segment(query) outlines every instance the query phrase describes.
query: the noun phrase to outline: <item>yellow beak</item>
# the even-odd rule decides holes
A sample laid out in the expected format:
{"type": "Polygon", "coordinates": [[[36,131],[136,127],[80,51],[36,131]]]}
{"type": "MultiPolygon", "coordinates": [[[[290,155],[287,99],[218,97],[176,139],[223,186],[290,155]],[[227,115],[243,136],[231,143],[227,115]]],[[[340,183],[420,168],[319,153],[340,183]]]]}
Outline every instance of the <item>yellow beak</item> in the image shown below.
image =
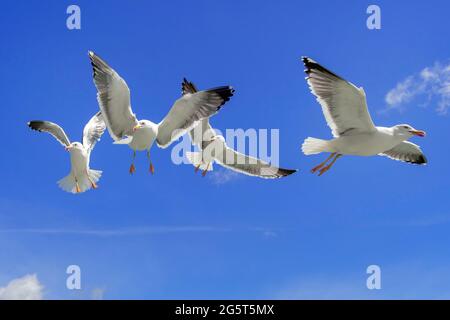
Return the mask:
{"type": "Polygon", "coordinates": [[[133,131],[137,131],[136,130],[141,128],[142,126],[139,124],[133,127],[133,131]]]}
{"type": "Polygon", "coordinates": [[[421,130],[411,130],[410,132],[414,135],[421,137],[425,137],[426,136],[426,132],[421,130]]]}

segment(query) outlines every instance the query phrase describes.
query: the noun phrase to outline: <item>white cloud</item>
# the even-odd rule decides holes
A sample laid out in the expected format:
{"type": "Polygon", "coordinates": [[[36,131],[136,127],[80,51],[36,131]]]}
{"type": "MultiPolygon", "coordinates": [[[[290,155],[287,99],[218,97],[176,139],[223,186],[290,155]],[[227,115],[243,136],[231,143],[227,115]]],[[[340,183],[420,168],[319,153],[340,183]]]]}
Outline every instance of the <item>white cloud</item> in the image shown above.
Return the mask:
{"type": "Polygon", "coordinates": [[[43,287],[37,278],[36,274],[30,274],[19,278],[11,280],[5,287],[0,287],[0,300],[39,300],[43,299],[43,287]]]}
{"type": "Polygon", "coordinates": [[[101,288],[94,288],[91,293],[91,299],[94,300],[103,300],[104,298],[105,289],[101,288]]]}
{"type": "Polygon", "coordinates": [[[215,185],[221,185],[237,179],[238,177],[239,179],[239,174],[236,172],[231,170],[223,169],[218,169],[220,170],[213,171],[209,173],[208,173],[210,178],[215,185]]]}
{"type": "Polygon", "coordinates": [[[432,101],[436,101],[437,105],[436,110],[439,114],[446,114],[450,106],[450,63],[444,64],[437,62],[432,66],[425,68],[417,74],[408,77],[399,83],[386,94],[385,100],[389,107],[389,109],[401,109],[404,105],[421,96],[426,98],[424,105],[429,105],[432,101]]]}
{"type": "Polygon", "coordinates": [[[94,236],[125,236],[148,235],[160,234],[181,233],[210,232],[225,232],[230,231],[229,229],[210,226],[151,226],[145,227],[136,227],[112,229],[76,229],[54,228],[19,229],[0,229],[0,233],[14,233],[49,234],[66,234],[94,236]]]}

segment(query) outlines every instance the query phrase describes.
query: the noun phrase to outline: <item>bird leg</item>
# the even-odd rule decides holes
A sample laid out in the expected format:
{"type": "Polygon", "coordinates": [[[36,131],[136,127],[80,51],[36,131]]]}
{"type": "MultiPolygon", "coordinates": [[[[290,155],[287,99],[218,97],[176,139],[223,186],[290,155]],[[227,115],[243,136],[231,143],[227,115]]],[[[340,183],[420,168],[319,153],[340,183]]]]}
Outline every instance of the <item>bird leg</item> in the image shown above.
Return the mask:
{"type": "Polygon", "coordinates": [[[202,175],[202,177],[205,177],[207,173],[210,166],[210,162],[208,162],[205,170],[203,170],[202,175]]]}
{"type": "Polygon", "coordinates": [[[132,162],[129,169],[129,173],[132,175],[136,170],[135,166],[134,165],[134,161],[136,156],[136,152],[134,149],[133,154],[132,162]]]}
{"type": "Polygon", "coordinates": [[[336,153],[331,153],[329,157],[323,162],[311,169],[311,173],[315,173],[318,170],[325,166],[328,161],[331,160],[332,157],[336,155],[336,153]]]}
{"type": "Polygon", "coordinates": [[[150,150],[147,150],[147,156],[150,163],[149,170],[150,173],[153,174],[154,174],[154,167],[150,158],[150,150]]]}
{"type": "Polygon", "coordinates": [[[93,181],[89,175],[88,171],[86,171],[86,172],[88,179],[90,182],[93,189],[97,189],[98,187],[94,181],[93,181]]]}
{"type": "Polygon", "coordinates": [[[332,161],[328,165],[324,167],[320,170],[319,175],[320,176],[330,169],[332,166],[337,160],[339,158],[343,155],[339,154],[336,154],[336,155],[332,161]]]}
{"type": "Polygon", "coordinates": [[[81,193],[81,190],[77,179],[75,179],[76,185],[76,193],[81,193]]]}
{"type": "Polygon", "coordinates": [[[195,168],[194,172],[197,173],[201,165],[202,164],[198,164],[195,168]]]}

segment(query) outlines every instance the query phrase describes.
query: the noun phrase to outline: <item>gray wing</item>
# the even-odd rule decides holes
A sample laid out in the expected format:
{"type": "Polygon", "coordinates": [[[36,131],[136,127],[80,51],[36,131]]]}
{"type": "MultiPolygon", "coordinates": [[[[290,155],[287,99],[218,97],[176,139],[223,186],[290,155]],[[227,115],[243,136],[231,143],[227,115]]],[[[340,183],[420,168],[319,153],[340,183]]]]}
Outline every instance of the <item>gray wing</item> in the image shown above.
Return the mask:
{"type": "Polygon", "coordinates": [[[100,139],[106,129],[106,125],[103,118],[101,111],[100,111],[90,119],[86,125],[83,130],[83,145],[89,152],[93,149],[95,145],[100,139]]]}
{"type": "MultiPolygon", "coordinates": [[[[189,132],[190,137],[193,145],[196,145],[200,150],[204,150],[210,144],[212,139],[216,135],[215,131],[212,127],[209,122],[209,118],[205,118],[193,127],[189,132]]],[[[198,92],[198,90],[193,82],[191,82],[184,78],[182,84],[182,95],[191,94],[198,92]]]]}
{"type": "Polygon", "coordinates": [[[240,173],[252,176],[258,176],[256,177],[271,179],[284,177],[292,174],[296,172],[297,170],[286,169],[273,166],[266,162],[256,158],[245,155],[234,150],[227,146],[226,143],[223,143],[223,149],[224,151],[221,157],[214,157],[217,163],[218,163],[224,167],[240,173]]]}
{"type": "Polygon", "coordinates": [[[94,82],[98,92],[97,99],[110,135],[116,141],[121,139],[128,135],[132,135],[133,129],[138,124],[135,114],[132,112],[130,100],[130,91],[125,81],[104,61],[90,50],[89,55],[93,69],[93,74],[94,82]]]}
{"type": "Polygon", "coordinates": [[[58,125],[52,122],[46,121],[35,120],[33,121],[28,122],[28,126],[32,129],[41,132],[46,132],[50,134],[55,138],[64,146],[68,146],[70,145],[70,141],[63,129],[58,125]]]}
{"type": "Polygon", "coordinates": [[[391,159],[410,163],[415,164],[423,165],[427,163],[427,160],[425,156],[422,152],[419,146],[410,142],[406,141],[399,144],[395,147],[391,149],[380,154],[380,155],[389,157],[391,159]]]}
{"type": "Polygon", "coordinates": [[[206,119],[218,112],[221,107],[227,102],[234,93],[234,89],[228,85],[208,90],[185,94],[175,102],[168,114],[158,126],[157,142],[160,147],[164,148],[197,125],[200,120],[206,119]]]}
{"type": "Polygon", "coordinates": [[[307,82],[311,91],[317,99],[322,108],[323,113],[327,123],[331,129],[334,137],[345,135],[350,135],[355,133],[372,132],[376,130],[368,110],[365,93],[362,88],[358,88],[354,85],[323,67],[313,60],[304,56],[302,60],[306,68],[305,71],[307,75],[307,82]]]}

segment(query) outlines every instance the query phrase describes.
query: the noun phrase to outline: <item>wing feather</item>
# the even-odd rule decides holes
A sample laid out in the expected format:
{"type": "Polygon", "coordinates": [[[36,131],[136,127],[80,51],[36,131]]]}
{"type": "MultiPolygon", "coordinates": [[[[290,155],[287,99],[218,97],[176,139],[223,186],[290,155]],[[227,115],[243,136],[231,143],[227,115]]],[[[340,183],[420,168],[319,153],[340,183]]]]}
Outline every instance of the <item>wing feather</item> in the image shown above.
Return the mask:
{"type": "Polygon", "coordinates": [[[101,111],[95,115],[91,118],[84,128],[83,133],[83,137],[82,141],[84,146],[89,152],[92,151],[95,145],[100,139],[106,129],[106,125],[103,118],[101,111]]]}
{"type": "Polygon", "coordinates": [[[133,129],[137,124],[137,119],[131,108],[130,97],[130,91],[125,81],[121,78],[117,72],[110,67],[107,63],[90,50],[89,55],[93,69],[93,79],[98,92],[97,99],[109,132],[113,139],[117,141],[132,133],[133,129]]]}
{"type": "Polygon", "coordinates": [[[427,160],[425,156],[419,146],[413,143],[405,141],[395,147],[379,155],[390,157],[389,158],[394,160],[401,161],[409,163],[423,165],[427,164],[427,160]]]}
{"type": "Polygon", "coordinates": [[[29,122],[28,121],[28,126],[32,129],[41,132],[46,132],[50,134],[64,146],[68,146],[70,145],[70,141],[63,129],[58,125],[55,123],[47,121],[34,120],[29,122]]]}
{"type": "Polygon", "coordinates": [[[217,113],[224,104],[233,96],[234,89],[228,85],[208,90],[185,94],[177,100],[167,115],[159,125],[158,129],[157,142],[160,147],[165,148],[181,136],[196,126],[200,121],[209,117],[217,113]]]}
{"type": "Polygon", "coordinates": [[[296,170],[286,169],[273,166],[266,162],[256,158],[240,153],[233,149],[227,146],[224,141],[223,146],[224,151],[221,157],[214,157],[217,163],[218,163],[224,167],[240,173],[252,176],[256,176],[262,178],[271,179],[284,177],[292,174],[298,171],[296,170]]]}
{"type": "Polygon", "coordinates": [[[338,137],[344,135],[350,135],[355,133],[372,132],[376,130],[368,110],[365,93],[363,89],[356,86],[323,67],[313,60],[307,57],[303,57],[302,60],[306,68],[307,82],[311,91],[317,99],[322,108],[323,113],[327,123],[331,129],[334,137],[338,137]]]}

